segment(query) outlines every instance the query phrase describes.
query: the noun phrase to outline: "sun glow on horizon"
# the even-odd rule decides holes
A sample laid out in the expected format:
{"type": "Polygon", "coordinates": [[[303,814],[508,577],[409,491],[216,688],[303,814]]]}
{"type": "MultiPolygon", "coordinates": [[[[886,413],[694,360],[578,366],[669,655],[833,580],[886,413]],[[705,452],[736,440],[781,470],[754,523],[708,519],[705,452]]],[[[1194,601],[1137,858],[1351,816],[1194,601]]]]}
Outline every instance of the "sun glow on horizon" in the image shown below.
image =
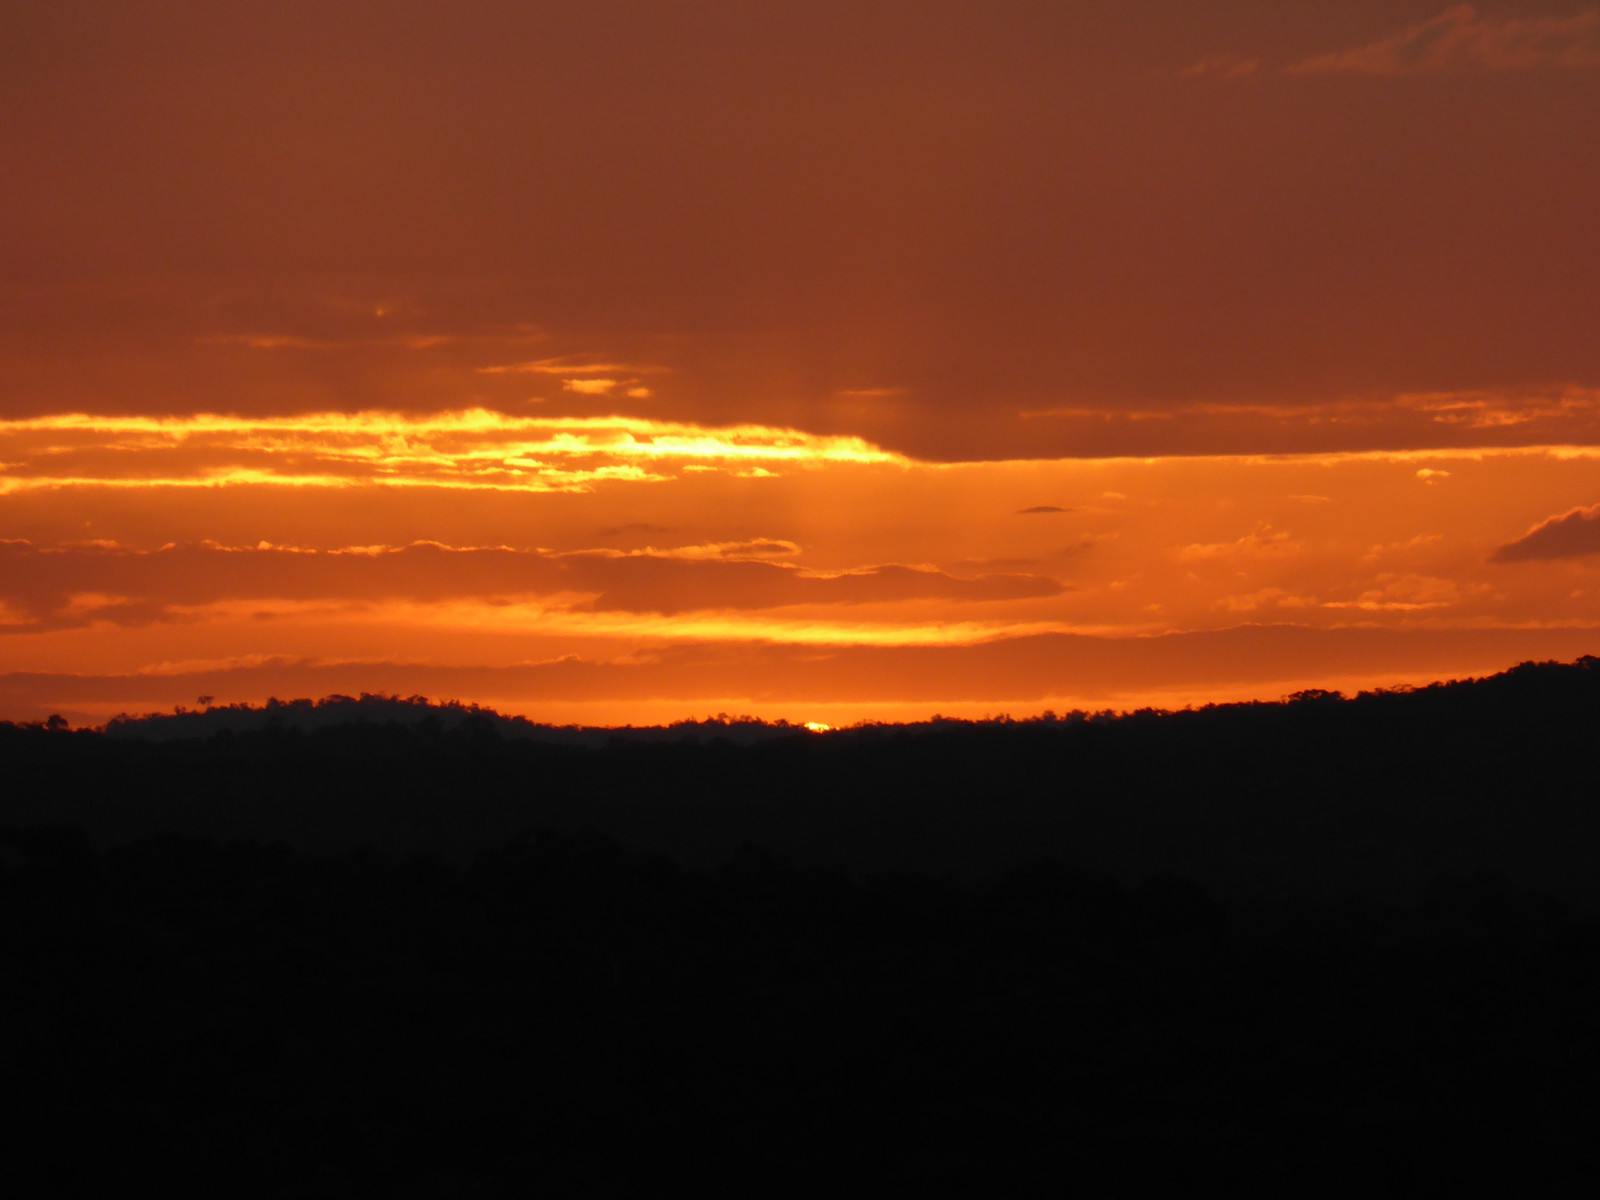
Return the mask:
{"type": "Polygon", "coordinates": [[[619,721],[709,689],[730,708],[839,724],[834,715],[1004,708],[1020,717],[1066,696],[1239,694],[1270,674],[1269,695],[1325,684],[1332,674],[1503,669],[1526,655],[1591,653],[1600,592],[1600,521],[1590,504],[1600,484],[1596,454],[1552,448],[924,463],[878,451],[859,438],[823,438],[769,426],[695,426],[643,420],[524,418],[470,410],[411,417],[375,413],[270,419],[54,417],[0,423],[0,510],[7,518],[0,547],[0,712],[86,711],[98,688],[131,698],[159,693],[173,662],[210,661],[198,691],[239,700],[340,689],[450,692],[478,699],[504,694],[503,675],[525,679],[546,718],[559,722],[562,702],[619,721]],[[1289,633],[1325,648],[1277,669],[1289,633]],[[1356,635],[1364,658],[1347,669],[1340,646],[1356,635]],[[543,471],[497,487],[510,470],[543,471]]]}

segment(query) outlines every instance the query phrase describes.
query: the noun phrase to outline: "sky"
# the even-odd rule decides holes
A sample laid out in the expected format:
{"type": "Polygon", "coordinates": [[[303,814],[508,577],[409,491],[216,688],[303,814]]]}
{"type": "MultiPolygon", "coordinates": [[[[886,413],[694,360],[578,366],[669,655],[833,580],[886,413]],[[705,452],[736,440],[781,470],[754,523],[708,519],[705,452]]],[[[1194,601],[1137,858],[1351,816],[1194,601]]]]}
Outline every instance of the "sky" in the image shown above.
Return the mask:
{"type": "Polygon", "coordinates": [[[0,719],[99,723],[121,712],[368,692],[466,700],[556,723],[643,724],[723,713],[826,723],[1189,704],[1429,682],[1600,650],[1600,5],[1240,0],[330,0],[218,5],[187,0],[0,0],[0,586],[0,719]]]}

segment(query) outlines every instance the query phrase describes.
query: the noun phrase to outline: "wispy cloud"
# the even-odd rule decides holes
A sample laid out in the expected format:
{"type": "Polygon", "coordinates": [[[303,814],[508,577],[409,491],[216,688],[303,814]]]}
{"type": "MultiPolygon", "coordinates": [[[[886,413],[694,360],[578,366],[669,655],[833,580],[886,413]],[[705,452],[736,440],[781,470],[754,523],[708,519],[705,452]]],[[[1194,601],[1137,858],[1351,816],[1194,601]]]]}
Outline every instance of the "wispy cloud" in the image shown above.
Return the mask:
{"type": "Polygon", "coordinates": [[[567,376],[584,375],[615,375],[622,374],[641,375],[670,373],[670,369],[662,365],[649,363],[630,363],[578,355],[570,355],[513,363],[480,367],[478,372],[486,374],[525,374],[567,376]]]}
{"type": "Polygon", "coordinates": [[[256,333],[208,335],[197,339],[200,345],[241,347],[258,350],[336,351],[373,347],[427,350],[445,347],[489,347],[525,345],[545,340],[546,335],[541,332],[520,329],[507,332],[492,332],[484,334],[436,333],[423,332],[335,337],[277,333],[256,333]]]}
{"type": "Polygon", "coordinates": [[[1299,554],[1304,551],[1304,545],[1292,539],[1287,531],[1273,530],[1270,525],[1259,524],[1253,531],[1231,542],[1219,543],[1195,543],[1184,546],[1178,553],[1178,561],[1185,563],[1221,560],[1228,561],[1279,557],[1299,554]]]}
{"type": "Polygon", "coordinates": [[[1482,584],[1473,589],[1465,588],[1456,581],[1412,573],[1383,572],[1373,579],[1375,586],[1365,589],[1353,600],[1323,601],[1323,607],[1334,609],[1351,609],[1369,612],[1386,612],[1405,613],[1450,608],[1460,603],[1468,590],[1483,591],[1482,584]]]}
{"type": "Polygon", "coordinates": [[[1363,46],[1309,58],[1285,68],[1291,74],[1347,73],[1390,76],[1432,73],[1483,71],[1503,72],[1553,68],[1583,68],[1600,66],[1600,10],[1590,10],[1573,16],[1500,19],[1481,17],[1471,5],[1459,5],[1425,21],[1363,46]]]}
{"type": "MultiPolygon", "coordinates": [[[[435,606],[465,600],[496,609],[524,600],[547,631],[559,612],[664,614],[903,603],[910,601],[985,602],[1033,599],[1061,594],[1063,585],[1045,576],[1010,573],[961,578],[937,570],[889,563],[835,572],[811,571],[789,561],[800,547],[780,538],[628,551],[601,549],[558,553],[502,547],[452,547],[430,542],[324,551],[284,546],[169,545],[153,552],[91,546],[37,548],[23,541],[0,542],[0,624],[13,633],[97,625],[118,626],[202,619],[232,605],[265,611],[272,603],[381,605],[393,601],[435,606]]],[[[515,623],[512,615],[501,611],[493,620],[515,623]]]]}
{"type": "Polygon", "coordinates": [[[1305,75],[1346,74],[1381,76],[1587,68],[1600,67],[1600,9],[1587,10],[1576,15],[1499,19],[1480,15],[1472,5],[1461,4],[1364,45],[1318,55],[1288,64],[1268,66],[1259,58],[1226,53],[1210,54],[1177,71],[1178,79],[1236,81],[1271,74],[1305,75]]]}
{"type": "Polygon", "coordinates": [[[1227,446],[1233,454],[1248,446],[1272,452],[1313,452],[1319,447],[1334,451],[1408,447],[1434,449],[1506,446],[1579,446],[1600,444],[1600,389],[1568,383],[1523,388],[1362,394],[1324,400],[1289,403],[1247,402],[1197,402],[1158,407],[1114,407],[1067,406],[1020,410],[1022,420],[1061,423],[1102,439],[1125,438],[1127,445],[1180,454],[1207,453],[1211,446],[1227,446]]]}
{"type": "Polygon", "coordinates": [[[1259,59],[1223,54],[1213,54],[1201,59],[1178,72],[1180,78],[1206,78],[1239,79],[1255,75],[1261,66],[1259,59]]]}

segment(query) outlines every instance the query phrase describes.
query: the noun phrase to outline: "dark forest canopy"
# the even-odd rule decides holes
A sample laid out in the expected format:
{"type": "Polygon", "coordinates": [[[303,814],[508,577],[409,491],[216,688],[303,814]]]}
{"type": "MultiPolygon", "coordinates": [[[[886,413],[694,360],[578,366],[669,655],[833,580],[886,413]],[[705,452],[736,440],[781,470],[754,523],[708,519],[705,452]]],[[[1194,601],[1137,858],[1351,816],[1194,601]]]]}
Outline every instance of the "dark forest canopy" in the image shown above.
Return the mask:
{"type": "Polygon", "coordinates": [[[307,847],[470,853],[531,829],[584,830],[687,863],[719,862],[748,845],[806,864],[987,874],[1042,857],[1132,880],[1172,872],[1230,890],[1411,893],[1440,873],[1496,872],[1532,886],[1586,894],[1597,890],[1591,865],[1600,843],[1600,813],[1593,804],[1593,723],[1600,706],[1600,658],[1524,664],[1493,677],[1342,697],[1310,690],[1277,702],[1213,706],[1179,712],[1077,713],[1026,720],[863,726],[819,736],[798,727],[727,718],[647,730],[555,729],[470,706],[374,696],[229,707],[113,722],[103,733],[0,724],[0,741],[16,784],[1,823],[70,823],[108,839],[168,831],[220,837],[281,839],[307,847]]]}
{"type": "Polygon", "coordinates": [[[440,734],[464,727],[480,732],[491,729],[501,737],[572,746],[604,746],[616,738],[630,741],[703,740],[718,737],[741,741],[763,740],[805,730],[786,721],[768,722],[751,717],[721,714],[702,720],[683,720],[667,726],[606,728],[538,723],[520,716],[507,716],[480,705],[452,700],[435,702],[417,694],[405,697],[365,692],[359,696],[331,695],[321,699],[269,700],[263,705],[214,705],[205,697],[194,710],[180,705],[173,714],[122,715],[109,722],[104,730],[109,736],[158,740],[204,737],[226,730],[238,734],[272,728],[308,732],[351,724],[394,724],[440,734]]]}

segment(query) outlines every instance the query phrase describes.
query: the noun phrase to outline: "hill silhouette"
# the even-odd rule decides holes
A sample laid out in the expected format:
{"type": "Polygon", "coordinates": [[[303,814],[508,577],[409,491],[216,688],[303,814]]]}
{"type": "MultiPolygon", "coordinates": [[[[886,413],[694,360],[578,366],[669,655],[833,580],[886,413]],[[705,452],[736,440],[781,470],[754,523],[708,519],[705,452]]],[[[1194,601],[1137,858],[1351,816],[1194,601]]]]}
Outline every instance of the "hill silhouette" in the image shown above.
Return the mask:
{"type": "Polygon", "coordinates": [[[842,1186],[888,1196],[1111,1193],[1202,1185],[1329,1196],[1372,1184],[1562,1194],[1593,1180],[1594,1085],[1600,1077],[1600,896],[1592,750],[1600,659],[1414,689],[1160,713],[866,727],[820,736],[771,726],[744,743],[707,729],[566,743],[481,710],[372,697],[117,722],[105,732],[0,724],[9,787],[0,819],[0,1082],[13,1172],[47,1171],[59,1194],[89,1194],[150,1179],[170,1195],[615,1195],[692,1183],[701,1195],[804,1194],[842,1186]]]}
{"type": "Polygon", "coordinates": [[[1600,822],[1592,804],[1592,722],[1600,706],[1600,659],[1524,664],[1493,677],[1345,697],[1309,690],[1275,703],[1233,704],[1180,712],[1076,713],[1028,720],[864,726],[817,736],[798,727],[733,717],[644,730],[546,727],[472,706],[373,696],[220,708],[112,722],[103,733],[0,724],[0,741],[16,783],[5,820],[13,824],[72,823],[99,840],[162,833],[285,841],[304,848],[470,853],[536,828],[602,833],[633,851],[663,853],[687,864],[711,864],[750,844],[807,865],[991,873],[1043,856],[1132,881],[1165,871],[1232,891],[1412,895],[1438,873],[1495,872],[1521,884],[1587,897],[1596,885],[1589,857],[1600,822]]]}
{"type": "Polygon", "coordinates": [[[469,721],[477,730],[491,729],[501,737],[554,745],[600,747],[620,741],[638,742],[730,740],[745,743],[786,736],[803,729],[783,721],[765,722],[752,717],[720,715],[700,721],[684,720],[665,726],[607,728],[537,723],[520,716],[506,716],[481,705],[451,701],[435,703],[422,696],[403,697],[365,693],[358,697],[334,695],[320,699],[270,700],[264,705],[204,705],[197,709],[178,708],[174,713],[116,717],[104,729],[109,737],[161,741],[205,737],[220,733],[250,733],[273,729],[307,733],[353,725],[390,725],[425,728],[430,733],[454,731],[469,721]]]}

